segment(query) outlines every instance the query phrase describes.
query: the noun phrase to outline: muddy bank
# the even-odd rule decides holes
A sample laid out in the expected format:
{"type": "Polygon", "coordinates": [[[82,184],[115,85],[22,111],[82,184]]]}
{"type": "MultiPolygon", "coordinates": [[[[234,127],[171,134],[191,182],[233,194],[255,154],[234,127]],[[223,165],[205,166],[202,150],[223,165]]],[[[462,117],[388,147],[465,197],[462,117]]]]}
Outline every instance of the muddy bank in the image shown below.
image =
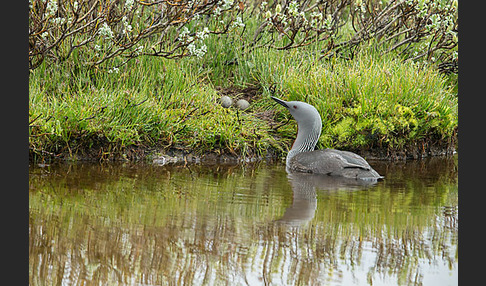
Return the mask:
{"type": "Polygon", "coordinates": [[[385,148],[378,148],[378,147],[367,149],[352,149],[348,150],[359,154],[367,159],[382,160],[389,160],[393,161],[400,160],[410,160],[440,156],[453,156],[457,151],[457,137],[448,142],[428,140],[424,140],[408,144],[403,148],[399,149],[385,148]]]}
{"type": "MultiPolygon", "coordinates": [[[[270,162],[275,161],[283,161],[287,154],[273,150],[267,150],[267,155],[263,156],[255,154],[244,156],[227,152],[223,150],[216,150],[212,152],[201,153],[189,148],[179,147],[164,148],[160,147],[130,146],[121,148],[110,146],[97,146],[97,147],[85,150],[81,149],[77,149],[76,153],[64,152],[56,154],[48,152],[37,152],[31,149],[29,151],[29,161],[32,163],[44,163],[56,161],[131,161],[135,162],[140,161],[159,165],[174,164],[240,164],[262,161],[270,162]]],[[[410,144],[400,149],[383,148],[375,147],[367,149],[345,149],[354,152],[370,160],[388,160],[393,161],[418,159],[439,156],[451,156],[456,153],[456,140],[453,142],[441,142],[439,141],[431,142],[425,141],[410,144]]]]}

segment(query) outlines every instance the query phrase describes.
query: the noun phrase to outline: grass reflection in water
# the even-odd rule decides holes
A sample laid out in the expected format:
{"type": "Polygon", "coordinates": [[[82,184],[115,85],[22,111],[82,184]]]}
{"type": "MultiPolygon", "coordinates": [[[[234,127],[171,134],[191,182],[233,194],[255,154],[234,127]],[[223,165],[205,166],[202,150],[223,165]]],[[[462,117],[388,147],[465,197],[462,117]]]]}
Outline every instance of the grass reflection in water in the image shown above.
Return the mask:
{"type": "Polygon", "coordinates": [[[106,285],[317,285],[421,284],[457,285],[457,196],[457,161],[453,159],[437,159],[409,163],[375,163],[377,171],[386,176],[385,181],[369,186],[361,186],[347,182],[327,182],[304,175],[288,175],[282,165],[236,166],[205,166],[177,167],[109,164],[105,165],[81,164],[30,168],[29,255],[30,285],[63,284],[76,285],[97,282],[106,285]]]}

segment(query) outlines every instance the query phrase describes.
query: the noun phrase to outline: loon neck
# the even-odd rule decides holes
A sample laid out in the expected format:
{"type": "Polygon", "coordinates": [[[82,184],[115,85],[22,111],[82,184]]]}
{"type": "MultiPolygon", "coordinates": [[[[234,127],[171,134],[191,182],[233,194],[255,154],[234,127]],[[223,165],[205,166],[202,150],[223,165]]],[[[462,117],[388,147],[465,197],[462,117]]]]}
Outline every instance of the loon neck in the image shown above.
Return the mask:
{"type": "Polygon", "coordinates": [[[286,165],[289,166],[290,159],[299,153],[313,151],[319,139],[322,127],[322,124],[320,120],[315,120],[312,125],[310,124],[298,124],[298,129],[297,136],[293,144],[291,149],[288,153],[286,159],[286,165]]]}

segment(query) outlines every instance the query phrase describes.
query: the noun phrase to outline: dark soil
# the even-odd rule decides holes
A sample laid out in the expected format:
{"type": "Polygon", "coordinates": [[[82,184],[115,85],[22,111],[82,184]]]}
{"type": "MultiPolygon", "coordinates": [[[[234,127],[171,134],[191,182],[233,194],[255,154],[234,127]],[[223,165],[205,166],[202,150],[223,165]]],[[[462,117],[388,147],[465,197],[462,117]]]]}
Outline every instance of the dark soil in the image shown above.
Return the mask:
{"type": "MultiPolygon", "coordinates": [[[[56,161],[143,161],[161,165],[170,164],[186,164],[190,163],[203,164],[236,164],[260,161],[282,161],[286,154],[279,154],[274,150],[268,150],[268,155],[265,157],[254,156],[250,157],[241,157],[222,150],[216,150],[202,154],[200,154],[196,151],[182,146],[168,148],[156,147],[134,146],[121,147],[97,146],[88,150],[79,149],[76,153],[63,152],[57,154],[46,152],[37,153],[29,150],[29,162],[46,163],[56,161]]],[[[437,156],[452,156],[456,151],[455,144],[437,142],[433,143],[424,141],[424,142],[414,144],[398,150],[380,148],[362,149],[351,149],[347,150],[357,153],[367,159],[376,160],[391,160],[389,161],[418,159],[437,156]]]]}
{"type": "Polygon", "coordinates": [[[260,99],[261,95],[260,87],[256,86],[249,86],[244,88],[234,87],[236,86],[233,86],[229,87],[217,87],[215,88],[219,95],[222,96],[228,96],[234,100],[235,101],[239,100],[240,99],[245,99],[251,104],[253,100],[260,99]]]}

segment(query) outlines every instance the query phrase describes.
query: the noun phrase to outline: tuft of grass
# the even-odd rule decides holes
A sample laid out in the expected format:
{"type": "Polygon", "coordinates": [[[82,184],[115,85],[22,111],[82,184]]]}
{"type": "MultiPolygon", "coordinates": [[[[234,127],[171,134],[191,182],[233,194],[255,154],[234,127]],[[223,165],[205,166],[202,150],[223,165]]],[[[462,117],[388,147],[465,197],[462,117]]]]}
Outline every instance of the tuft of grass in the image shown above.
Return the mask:
{"type": "MultiPolygon", "coordinates": [[[[353,61],[334,58],[332,61],[320,62],[314,57],[303,58],[300,52],[290,53],[280,57],[266,54],[258,66],[258,76],[264,90],[276,85],[284,99],[305,101],[315,106],[320,113],[323,121],[323,130],[319,143],[320,148],[326,147],[351,149],[376,147],[398,149],[422,139],[447,140],[454,137],[457,131],[457,95],[454,91],[454,87],[449,85],[446,77],[436,72],[433,67],[419,64],[409,61],[404,62],[392,55],[379,56],[370,49],[363,49],[353,61]]],[[[290,130],[281,130],[292,137],[296,135],[290,130]]],[[[292,124],[289,128],[295,128],[292,124]]]]}
{"type": "MultiPolygon", "coordinates": [[[[110,74],[92,71],[77,75],[76,80],[72,81],[69,74],[57,72],[51,67],[43,66],[32,72],[30,81],[29,114],[31,121],[29,131],[31,152],[41,155],[48,153],[56,154],[67,153],[74,158],[77,151],[102,146],[120,150],[128,146],[155,147],[182,147],[200,153],[212,151],[225,152],[242,155],[264,154],[266,149],[276,141],[270,135],[268,125],[263,121],[233,108],[225,109],[219,105],[217,93],[213,86],[205,82],[204,75],[196,71],[197,67],[188,61],[172,61],[164,59],[141,58],[120,69],[118,73],[110,74]]],[[[64,67],[58,67],[57,71],[62,71],[64,67]]]]}

